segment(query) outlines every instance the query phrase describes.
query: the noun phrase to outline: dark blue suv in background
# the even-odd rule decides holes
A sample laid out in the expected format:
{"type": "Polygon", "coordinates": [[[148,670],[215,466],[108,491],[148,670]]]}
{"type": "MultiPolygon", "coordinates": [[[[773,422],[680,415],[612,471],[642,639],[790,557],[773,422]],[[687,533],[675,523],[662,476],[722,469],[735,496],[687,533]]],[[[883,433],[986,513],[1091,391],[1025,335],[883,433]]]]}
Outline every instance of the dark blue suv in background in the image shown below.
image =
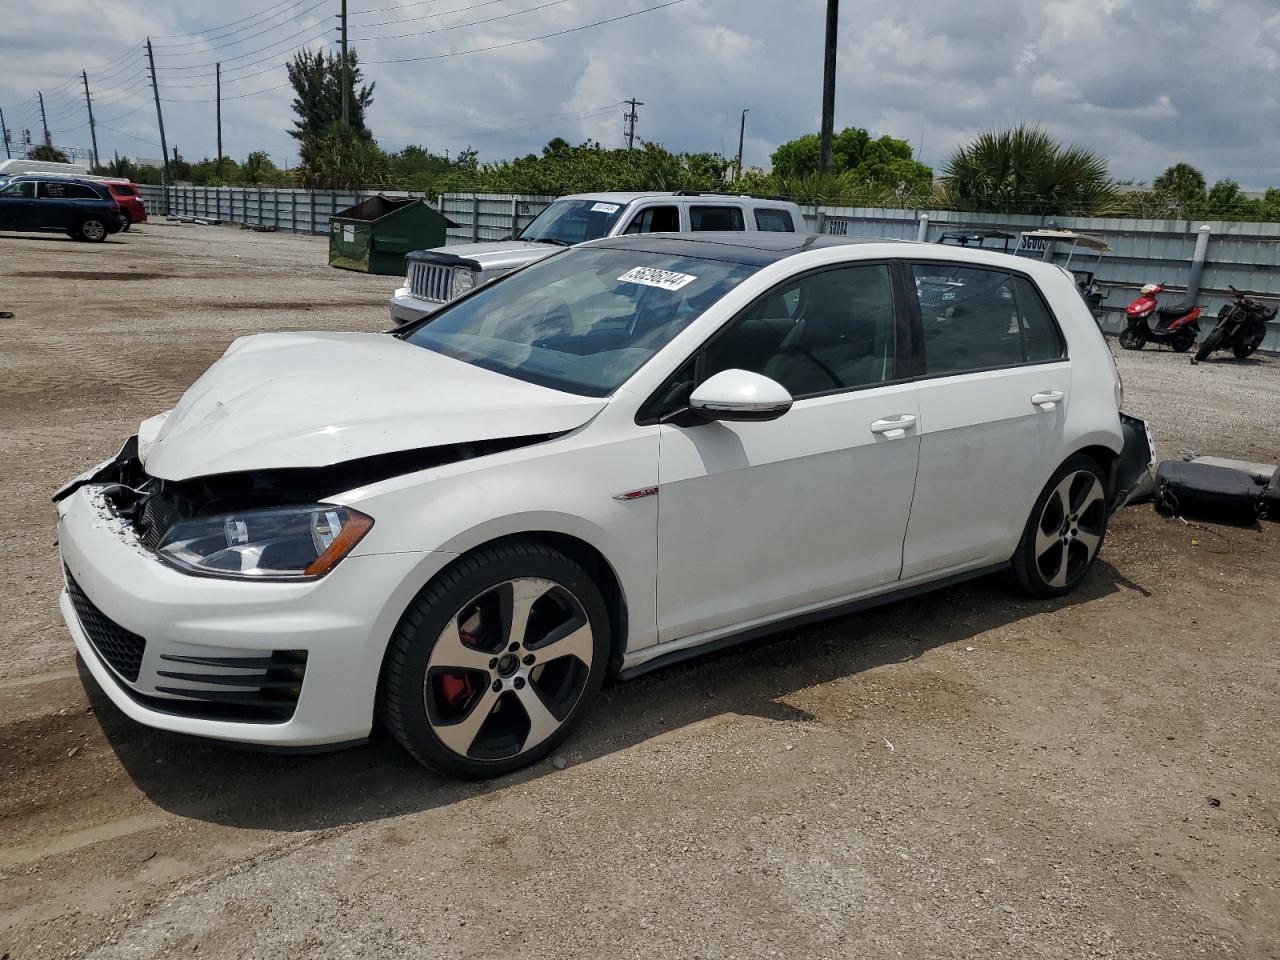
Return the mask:
{"type": "Polygon", "coordinates": [[[101,243],[108,235],[123,230],[125,221],[118,204],[104,184],[89,180],[26,173],[0,182],[0,231],[63,231],[75,239],[101,243]]]}

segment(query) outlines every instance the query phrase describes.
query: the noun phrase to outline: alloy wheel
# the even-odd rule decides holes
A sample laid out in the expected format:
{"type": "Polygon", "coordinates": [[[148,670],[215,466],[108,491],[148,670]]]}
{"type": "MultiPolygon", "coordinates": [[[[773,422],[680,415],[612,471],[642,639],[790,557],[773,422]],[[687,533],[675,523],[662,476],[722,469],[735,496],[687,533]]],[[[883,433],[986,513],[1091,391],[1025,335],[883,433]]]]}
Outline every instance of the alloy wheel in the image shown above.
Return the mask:
{"type": "Polygon", "coordinates": [[[431,650],[424,681],[424,700],[428,722],[437,739],[451,752],[475,760],[505,760],[531,750],[558,731],[581,697],[592,668],[594,640],[589,619],[580,600],[564,586],[547,579],[519,578],[499,583],[468,602],[450,618],[431,650]]]}
{"type": "Polygon", "coordinates": [[[1105,528],[1106,500],[1102,484],[1095,474],[1087,470],[1079,470],[1066,475],[1049,495],[1037,525],[1034,552],[1036,566],[1043,581],[1050,587],[1060,588],[1083,575],[1097,551],[1105,528]]]}
{"type": "Polygon", "coordinates": [[[87,220],[82,227],[82,233],[85,239],[95,242],[104,238],[105,234],[105,227],[100,221],[94,220],[87,220]]]}

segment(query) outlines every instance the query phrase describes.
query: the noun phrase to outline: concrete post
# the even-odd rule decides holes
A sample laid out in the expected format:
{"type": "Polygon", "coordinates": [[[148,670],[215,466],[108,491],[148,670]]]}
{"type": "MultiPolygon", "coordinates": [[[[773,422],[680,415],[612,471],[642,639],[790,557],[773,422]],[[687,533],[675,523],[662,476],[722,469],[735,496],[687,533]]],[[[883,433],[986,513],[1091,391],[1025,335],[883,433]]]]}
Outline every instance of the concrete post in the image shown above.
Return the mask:
{"type": "Polygon", "coordinates": [[[921,213],[918,217],[918,227],[916,241],[922,243],[927,242],[927,238],[930,219],[927,213],[921,213]]]}
{"type": "Polygon", "coordinates": [[[1203,270],[1205,265],[1211,232],[1211,228],[1207,224],[1201,226],[1198,231],[1187,284],[1186,302],[1191,302],[1197,298],[1200,289],[1203,270]]]}

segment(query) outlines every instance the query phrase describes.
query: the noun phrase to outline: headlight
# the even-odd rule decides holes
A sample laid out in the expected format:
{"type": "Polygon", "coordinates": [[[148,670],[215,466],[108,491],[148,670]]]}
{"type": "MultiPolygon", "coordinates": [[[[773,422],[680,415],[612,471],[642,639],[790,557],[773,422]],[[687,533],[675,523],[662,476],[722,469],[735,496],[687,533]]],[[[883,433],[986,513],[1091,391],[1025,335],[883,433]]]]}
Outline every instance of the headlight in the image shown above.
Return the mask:
{"type": "Polygon", "coordinates": [[[457,297],[473,289],[476,284],[476,279],[471,267],[455,267],[453,277],[453,296],[457,297]]]}
{"type": "Polygon", "coordinates": [[[373,519],[350,508],[326,504],[253,510],[176,522],[165,534],[158,549],[160,558],[188,572],[210,576],[243,579],[315,579],[327,573],[354,548],[373,525],[373,519]]]}

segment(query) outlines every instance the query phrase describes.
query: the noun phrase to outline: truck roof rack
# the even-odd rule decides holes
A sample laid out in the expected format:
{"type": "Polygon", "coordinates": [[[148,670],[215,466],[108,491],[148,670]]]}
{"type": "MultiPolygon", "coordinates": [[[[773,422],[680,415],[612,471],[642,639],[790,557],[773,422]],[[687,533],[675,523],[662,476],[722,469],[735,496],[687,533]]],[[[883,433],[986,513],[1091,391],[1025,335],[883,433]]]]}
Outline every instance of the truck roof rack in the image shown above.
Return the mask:
{"type": "Polygon", "coordinates": [[[781,202],[792,202],[790,198],[778,195],[758,195],[720,191],[678,190],[673,193],[674,196],[706,196],[740,198],[781,202]]]}

